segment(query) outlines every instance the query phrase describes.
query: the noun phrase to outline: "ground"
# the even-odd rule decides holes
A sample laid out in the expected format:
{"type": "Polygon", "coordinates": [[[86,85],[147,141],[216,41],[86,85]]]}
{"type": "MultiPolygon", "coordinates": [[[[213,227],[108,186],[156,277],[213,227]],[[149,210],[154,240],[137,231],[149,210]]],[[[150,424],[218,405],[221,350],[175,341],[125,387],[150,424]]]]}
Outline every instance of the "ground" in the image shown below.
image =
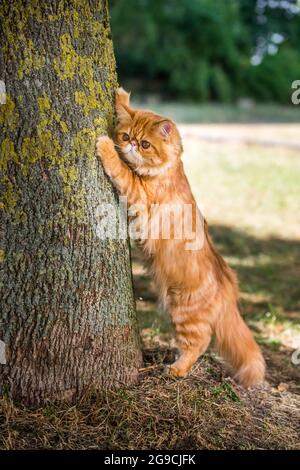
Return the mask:
{"type": "Polygon", "coordinates": [[[262,386],[246,391],[232,380],[225,365],[212,348],[200,359],[186,379],[173,379],[164,375],[164,364],[172,362],[175,352],[173,333],[167,317],[157,306],[157,296],[151,279],[144,269],[141,255],[134,245],[132,250],[135,293],[144,354],[144,366],[140,372],[139,384],[133,387],[87,397],[74,406],[57,404],[34,410],[30,410],[5,398],[0,401],[0,449],[40,448],[79,449],[85,448],[128,449],[300,449],[300,364],[292,364],[292,353],[300,347],[300,215],[299,211],[300,181],[300,124],[247,125],[234,124],[187,125],[179,126],[184,138],[184,165],[199,204],[203,209],[216,245],[238,274],[241,293],[240,300],[242,312],[261,346],[267,363],[267,382],[262,386]]]}

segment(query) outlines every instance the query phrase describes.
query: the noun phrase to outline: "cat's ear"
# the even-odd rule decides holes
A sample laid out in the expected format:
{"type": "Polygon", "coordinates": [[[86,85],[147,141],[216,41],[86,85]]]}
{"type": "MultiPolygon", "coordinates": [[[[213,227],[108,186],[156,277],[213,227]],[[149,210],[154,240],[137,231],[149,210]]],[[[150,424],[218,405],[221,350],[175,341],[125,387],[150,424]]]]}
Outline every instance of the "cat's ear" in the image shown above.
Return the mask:
{"type": "Polygon", "coordinates": [[[158,129],[161,136],[165,137],[169,137],[172,133],[174,126],[174,124],[169,120],[163,120],[158,123],[158,129]]]}
{"type": "Polygon", "coordinates": [[[129,106],[130,98],[130,93],[126,92],[122,87],[118,87],[116,91],[115,98],[116,107],[118,107],[120,105],[124,105],[128,107],[129,106]]]}
{"type": "Polygon", "coordinates": [[[121,87],[116,90],[115,100],[117,117],[119,121],[131,120],[135,112],[132,108],[129,107],[130,93],[128,93],[121,87]]]}
{"type": "Polygon", "coordinates": [[[132,120],[132,116],[130,112],[129,113],[129,108],[126,107],[122,105],[118,105],[120,106],[116,106],[116,110],[117,118],[119,122],[130,121],[132,120]]]}

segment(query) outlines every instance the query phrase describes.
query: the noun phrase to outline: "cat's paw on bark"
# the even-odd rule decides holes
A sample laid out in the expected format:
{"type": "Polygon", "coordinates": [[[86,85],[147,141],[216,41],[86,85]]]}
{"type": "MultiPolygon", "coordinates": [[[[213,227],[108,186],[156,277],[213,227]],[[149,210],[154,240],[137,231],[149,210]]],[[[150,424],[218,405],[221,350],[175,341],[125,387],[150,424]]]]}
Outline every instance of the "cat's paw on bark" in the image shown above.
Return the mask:
{"type": "Polygon", "coordinates": [[[96,152],[97,156],[101,159],[104,155],[112,154],[110,153],[115,152],[115,148],[113,140],[107,136],[101,136],[97,138],[96,145],[96,152]]]}

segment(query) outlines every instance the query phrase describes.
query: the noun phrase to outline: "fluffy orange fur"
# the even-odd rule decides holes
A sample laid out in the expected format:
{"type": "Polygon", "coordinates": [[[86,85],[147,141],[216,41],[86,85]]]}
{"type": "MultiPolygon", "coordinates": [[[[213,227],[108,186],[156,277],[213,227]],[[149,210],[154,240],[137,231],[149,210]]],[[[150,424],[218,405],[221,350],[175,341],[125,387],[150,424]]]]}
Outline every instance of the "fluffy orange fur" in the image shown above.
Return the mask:
{"type": "Polygon", "coordinates": [[[179,240],[175,235],[175,229],[172,224],[169,239],[163,239],[160,227],[157,238],[145,237],[140,242],[150,269],[154,276],[162,302],[169,313],[176,332],[176,337],[180,354],[176,362],[169,367],[169,372],[175,376],[182,377],[186,375],[199,356],[205,352],[214,336],[218,350],[228,360],[234,371],[235,378],[244,386],[252,386],[263,381],[265,368],[264,360],[252,334],[240,315],[237,303],[238,293],[236,276],[215,248],[208,234],[207,225],[197,207],[181,162],[182,145],[179,133],[174,122],[151,112],[131,108],[128,94],[121,87],[116,93],[117,124],[114,141],[106,136],[99,137],[96,144],[97,152],[106,172],[121,195],[127,196],[129,204],[141,204],[141,210],[152,225],[158,225],[166,204],[190,204],[192,208],[192,225],[196,228],[196,218],[199,214],[203,223],[201,231],[195,229],[193,241],[199,243],[197,249],[187,249],[187,243],[192,242],[183,235],[179,240]],[[155,204],[155,212],[150,208],[155,204]]]}

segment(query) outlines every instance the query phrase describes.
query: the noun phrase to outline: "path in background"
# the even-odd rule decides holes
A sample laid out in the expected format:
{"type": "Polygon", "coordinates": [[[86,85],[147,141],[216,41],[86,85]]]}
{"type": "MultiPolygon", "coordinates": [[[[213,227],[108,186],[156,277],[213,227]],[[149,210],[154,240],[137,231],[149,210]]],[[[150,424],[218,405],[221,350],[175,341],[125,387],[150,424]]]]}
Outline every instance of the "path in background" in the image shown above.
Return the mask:
{"type": "Polygon", "coordinates": [[[283,147],[291,149],[300,149],[300,124],[265,124],[261,123],[239,124],[232,124],[226,123],[224,124],[179,124],[179,129],[183,138],[196,138],[210,142],[231,142],[238,143],[255,144],[263,146],[276,147],[283,147]]]}
{"type": "Polygon", "coordinates": [[[152,97],[148,97],[142,101],[133,101],[132,106],[144,109],[149,109],[162,115],[173,119],[177,123],[202,124],[211,123],[243,123],[247,124],[254,123],[279,123],[293,123],[300,124],[300,106],[281,106],[274,104],[267,104],[235,105],[215,103],[190,103],[168,102],[162,102],[152,97]]]}

